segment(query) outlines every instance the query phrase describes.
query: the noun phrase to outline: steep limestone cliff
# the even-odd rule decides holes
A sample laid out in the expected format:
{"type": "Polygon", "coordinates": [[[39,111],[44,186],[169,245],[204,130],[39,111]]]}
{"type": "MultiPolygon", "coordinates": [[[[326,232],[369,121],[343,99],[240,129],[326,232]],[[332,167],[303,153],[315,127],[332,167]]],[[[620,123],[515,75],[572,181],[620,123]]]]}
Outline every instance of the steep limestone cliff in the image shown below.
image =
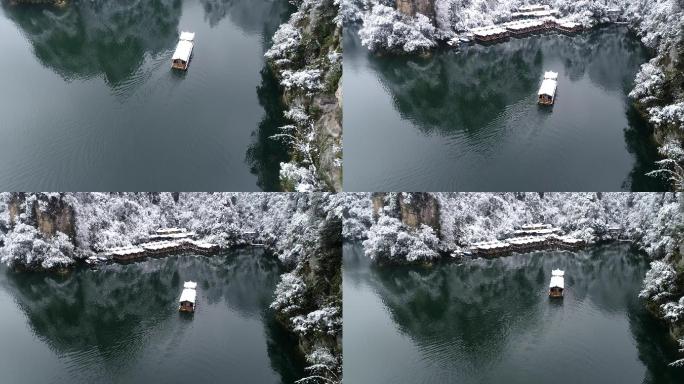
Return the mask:
{"type": "Polygon", "coordinates": [[[292,124],[280,128],[282,133],[273,137],[284,140],[289,144],[291,159],[289,163],[281,163],[280,177],[284,190],[308,191],[325,190],[340,191],[342,184],[342,94],[341,78],[342,72],[341,23],[337,20],[338,8],[334,0],[311,1],[306,0],[298,2],[298,10],[293,14],[288,22],[282,25],[273,37],[273,47],[265,54],[282,87],[284,104],[289,108],[285,115],[292,124]]]}
{"type": "Polygon", "coordinates": [[[434,20],[435,14],[435,10],[434,6],[435,0],[396,0],[396,9],[406,15],[411,16],[415,16],[418,12],[434,20]]]}

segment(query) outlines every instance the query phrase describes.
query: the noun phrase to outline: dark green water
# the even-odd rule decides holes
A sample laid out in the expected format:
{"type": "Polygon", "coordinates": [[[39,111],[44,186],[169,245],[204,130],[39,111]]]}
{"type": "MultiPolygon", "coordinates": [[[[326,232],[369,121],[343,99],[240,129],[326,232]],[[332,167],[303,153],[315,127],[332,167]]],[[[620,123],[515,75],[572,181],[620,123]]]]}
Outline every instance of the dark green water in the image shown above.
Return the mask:
{"type": "Polygon", "coordinates": [[[104,266],[98,270],[78,269],[63,277],[38,273],[16,273],[0,267],[0,306],[4,309],[0,321],[0,369],[5,383],[291,383],[302,375],[302,365],[295,350],[296,340],[292,340],[275,321],[273,314],[268,308],[281,272],[276,260],[259,250],[242,250],[215,257],[184,256],[150,260],[133,264],[104,266]],[[185,280],[198,281],[198,306],[194,315],[179,314],[177,301],[185,280]]]}
{"type": "Polygon", "coordinates": [[[631,106],[627,97],[638,69],[650,57],[642,45],[622,27],[608,27],[571,37],[560,35],[533,36],[484,47],[479,45],[468,47],[460,54],[450,49],[437,50],[430,57],[374,55],[361,46],[353,29],[345,30],[345,144],[345,171],[352,176],[345,179],[345,191],[411,190],[416,191],[512,191],[516,190],[571,191],[663,190],[663,182],[643,175],[653,169],[657,154],[646,125],[631,106]],[[559,72],[557,101],[553,109],[537,106],[536,97],[543,73],[548,70],[559,72]]]}
{"type": "Polygon", "coordinates": [[[375,267],[365,258],[360,244],[346,244],[344,250],[344,321],[345,381],[353,383],[592,383],[684,383],[684,370],[668,367],[667,363],[677,358],[677,347],[664,326],[647,313],[637,295],[648,265],[644,257],[633,252],[626,246],[610,245],[576,253],[556,252],[540,252],[490,260],[477,260],[460,265],[443,263],[430,268],[408,267],[375,267]],[[547,285],[553,267],[566,270],[566,290],[564,300],[551,301],[547,295],[547,285]]]}
{"type": "Polygon", "coordinates": [[[277,142],[267,139],[283,122],[277,84],[265,66],[263,55],[275,30],[293,9],[286,0],[150,0],[104,1],[75,1],[63,10],[44,6],[15,5],[3,0],[0,12],[0,33],[3,37],[3,59],[0,63],[0,138],[0,184],[11,190],[223,190],[242,191],[278,189],[278,164],[288,156],[277,142]],[[181,29],[196,32],[194,54],[187,74],[171,71],[170,62],[181,29]]]}

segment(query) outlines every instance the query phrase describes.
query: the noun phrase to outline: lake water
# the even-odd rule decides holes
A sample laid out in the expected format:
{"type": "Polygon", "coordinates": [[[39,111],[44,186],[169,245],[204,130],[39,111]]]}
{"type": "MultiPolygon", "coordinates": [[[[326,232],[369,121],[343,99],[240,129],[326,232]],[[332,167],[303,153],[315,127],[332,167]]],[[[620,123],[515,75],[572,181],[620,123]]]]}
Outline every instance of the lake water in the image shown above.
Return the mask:
{"type": "Polygon", "coordinates": [[[609,383],[684,383],[684,370],[666,365],[677,358],[677,347],[664,326],[647,312],[637,296],[648,265],[644,257],[621,245],[609,245],[578,252],[538,252],[488,260],[479,259],[464,264],[446,263],[430,267],[379,267],[370,264],[360,244],[346,244],[344,250],[344,359],[345,381],[353,383],[609,383]],[[548,298],[548,282],[553,268],[565,269],[566,275],[566,296],[562,300],[548,298]]]}
{"type": "Polygon", "coordinates": [[[627,97],[639,66],[650,58],[648,52],[625,28],[615,26],[586,32],[572,37],[557,34],[526,37],[488,46],[473,45],[460,52],[447,48],[434,51],[430,57],[375,55],[368,52],[352,29],[345,30],[345,138],[345,172],[353,177],[345,178],[345,191],[518,191],[522,190],[571,191],[663,190],[663,182],[643,175],[654,168],[658,153],[649,135],[649,128],[632,107],[627,97]],[[557,100],[553,108],[537,106],[536,96],[544,71],[559,72],[557,100]]]}
{"type": "Polygon", "coordinates": [[[79,268],[64,276],[54,274],[14,272],[0,266],[0,307],[4,309],[0,321],[0,369],[3,373],[3,382],[12,383],[248,383],[291,383],[303,374],[303,364],[296,351],[296,342],[277,322],[268,307],[281,272],[277,260],[257,249],[232,251],[222,256],[175,256],[125,265],[113,264],[95,270],[79,268]],[[179,313],[177,301],[185,280],[198,281],[197,311],[193,314],[179,313]]]}
{"type": "Polygon", "coordinates": [[[277,84],[265,65],[263,56],[278,25],[287,19],[293,8],[285,0],[131,0],[127,1],[72,1],[64,10],[47,6],[15,5],[3,0],[0,10],[0,33],[3,37],[3,59],[0,63],[0,184],[8,190],[204,190],[250,191],[278,189],[278,163],[288,158],[285,149],[277,142],[268,138],[282,124],[282,109],[277,84]],[[184,73],[171,70],[171,58],[181,29],[196,32],[194,53],[188,71],[184,73]]]}

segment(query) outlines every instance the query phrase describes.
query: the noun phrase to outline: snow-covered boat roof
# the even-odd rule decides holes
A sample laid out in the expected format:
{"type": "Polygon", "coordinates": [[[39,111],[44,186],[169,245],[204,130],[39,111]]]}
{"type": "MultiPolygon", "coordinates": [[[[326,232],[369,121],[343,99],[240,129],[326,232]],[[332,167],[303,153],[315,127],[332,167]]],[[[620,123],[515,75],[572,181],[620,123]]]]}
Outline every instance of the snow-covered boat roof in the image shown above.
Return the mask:
{"type": "Polygon", "coordinates": [[[555,22],[560,26],[566,28],[572,29],[580,26],[580,24],[576,22],[570,20],[564,19],[555,20],[557,21],[555,22]]]}
{"type": "Polygon", "coordinates": [[[557,228],[544,228],[542,229],[527,229],[515,230],[514,229],[513,234],[517,236],[522,235],[528,234],[541,235],[549,235],[559,231],[559,229],[557,228]]]}
{"type": "Polygon", "coordinates": [[[471,248],[483,249],[484,250],[491,249],[495,249],[509,247],[510,245],[509,243],[496,240],[497,241],[492,241],[480,242],[471,244],[471,248]]]}
{"type": "Polygon", "coordinates": [[[574,238],[570,236],[562,236],[558,238],[563,242],[567,244],[578,244],[583,242],[583,240],[582,239],[574,238]]]}
{"type": "Polygon", "coordinates": [[[193,47],[193,42],[186,40],[180,40],[177,46],[173,56],[172,60],[176,60],[179,59],[185,62],[188,62],[190,58],[193,47]]]}
{"type": "Polygon", "coordinates": [[[158,234],[170,234],[174,233],[187,232],[187,229],[183,228],[179,228],[172,227],[168,228],[161,228],[155,231],[158,234]]]}
{"type": "Polygon", "coordinates": [[[518,245],[522,245],[533,244],[543,242],[547,240],[549,238],[546,236],[529,236],[525,237],[521,237],[513,238],[506,240],[511,244],[518,245]]]}
{"type": "Polygon", "coordinates": [[[180,246],[180,243],[175,241],[159,241],[155,242],[145,243],[140,246],[146,250],[160,250],[170,248],[175,248],[180,246]]]}
{"type": "Polygon", "coordinates": [[[216,244],[210,243],[205,241],[201,241],[189,239],[185,239],[184,242],[193,246],[201,249],[205,249],[209,250],[219,246],[216,244]]]}
{"type": "Polygon", "coordinates": [[[551,288],[557,287],[558,288],[564,289],[564,277],[562,276],[552,276],[549,286],[551,288]]]}
{"type": "Polygon", "coordinates": [[[196,235],[195,232],[191,232],[185,231],[183,232],[175,232],[157,233],[150,236],[151,239],[180,239],[185,238],[192,237],[196,235]]]}
{"type": "Polygon", "coordinates": [[[552,228],[552,225],[550,224],[537,223],[533,223],[531,224],[521,225],[520,229],[521,228],[525,230],[532,229],[539,229],[552,228]]]}
{"type": "Polygon", "coordinates": [[[550,9],[550,5],[535,4],[537,5],[524,5],[517,8],[518,12],[529,12],[533,11],[546,10],[550,9]]]}
{"type": "Polygon", "coordinates": [[[180,34],[180,35],[179,39],[182,40],[190,41],[190,42],[194,41],[195,33],[193,32],[182,31],[180,34]]]}
{"type": "Polygon", "coordinates": [[[107,249],[104,254],[114,255],[118,255],[120,256],[140,253],[144,252],[144,249],[140,247],[136,246],[126,246],[122,247],[118,247],[107,249]]]}
{"type": "Polygon", "coordinates": [[[184,284],[184,288],[189,289],[196,289],[197,285],[197,283],[192,281],[186,281],[184,284]]]}
{"type": "Polygon", "coordinates": [[[475,35],[484,36],[489,36],[503,34],[507,33],[507,29],[497,26],[487,26],[489,27],[485,27],[477,28],[470,31],[475,35]]]}
{"type": "Polygon", "coordinates": [[[549,79],[544,79],[538,92],[538,95],[547,95],[552,97],[555,96],[555,92],[557,87],[557,83],[555,80],[549,79]]]}
{"type": "Polygon", "coordinates": [[[512,21],[501,25],[508,29],[518,31],[516,30],[521,30],[533,27],[540,27],[544,25],[544,21],[540,20],[525,20],[521,21],[512,21]]]}
{"type": "Polygon", "coordinates": [[[184,289],[179,299],[180,304],[181,303],[186,301],[191,303],[194,304],[196,300],[196,290],[194,289],[184,289]]]}

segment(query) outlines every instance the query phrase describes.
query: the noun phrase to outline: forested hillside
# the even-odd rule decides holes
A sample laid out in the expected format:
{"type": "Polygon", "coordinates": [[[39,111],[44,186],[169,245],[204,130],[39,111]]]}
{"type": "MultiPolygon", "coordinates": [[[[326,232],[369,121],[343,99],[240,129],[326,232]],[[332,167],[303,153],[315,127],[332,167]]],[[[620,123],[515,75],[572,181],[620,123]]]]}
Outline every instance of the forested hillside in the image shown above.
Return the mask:
{"type": "MultiPolygon", "coordinates": [[[[365,255],[380,263],[427,263],[450,257],[472,242],[497,239],[511,234],[514,228],[528,223],[545,223],[561,228],[564,232],[582,239],[591,244],[615,238],[607,229],[619,226],[622,239],[628,240],[652,259],[651,269],[645,277],[643,290],[640,295],[655,314],[668,322],[674,335],[684,344],[684,212],[684,195],[676,193],[388,193],[384,194],[348,194],[343,209],[345,239],[350,240],[363,240],[365,255]]],[[[676,364],[684,364],[683,359],[676,364]]]]}
{"type": "Polygon", "coordinates": [[[341,380],[341,237],[342,223],[339,213],[339,197],[331,194],[251,193],[0,193],[0,261],[16,268],[32,270],[58,269],[65,271],[82,259],[111,247],[130,245],[145,240],[157,229],[167,227],[180,227],[196,232],[199,238],[219,244],[224,248],[246,245],[245,232],[257,232],[254,241],[264,244],[269,252],[274,254],[289,272],[282,275],[272,306],[282,323],[299,337],[301,350],[306,357],[311,376],[325,376],[332,380],[341,380]]]}

